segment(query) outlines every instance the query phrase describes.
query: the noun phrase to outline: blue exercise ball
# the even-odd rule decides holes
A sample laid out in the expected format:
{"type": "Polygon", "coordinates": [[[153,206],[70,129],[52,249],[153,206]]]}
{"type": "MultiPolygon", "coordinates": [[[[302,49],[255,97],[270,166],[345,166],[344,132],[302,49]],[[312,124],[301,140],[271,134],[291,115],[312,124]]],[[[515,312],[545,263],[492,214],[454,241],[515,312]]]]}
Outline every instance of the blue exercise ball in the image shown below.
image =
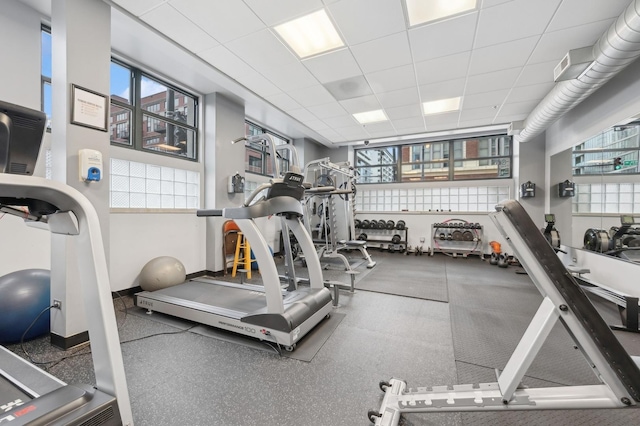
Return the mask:
{"type": "MultiPolygon", "coordinates": [[[[28,269],[10,273],[0,277],[0,343],[12,343],[19,342],[24,332],[40,313],[50,305],[50,271],[41,269],[28,269]]],[[[50,315],[48,312],[41,315],[25,336],[25,341],[49,333],[50,329],[50,315]]]]}

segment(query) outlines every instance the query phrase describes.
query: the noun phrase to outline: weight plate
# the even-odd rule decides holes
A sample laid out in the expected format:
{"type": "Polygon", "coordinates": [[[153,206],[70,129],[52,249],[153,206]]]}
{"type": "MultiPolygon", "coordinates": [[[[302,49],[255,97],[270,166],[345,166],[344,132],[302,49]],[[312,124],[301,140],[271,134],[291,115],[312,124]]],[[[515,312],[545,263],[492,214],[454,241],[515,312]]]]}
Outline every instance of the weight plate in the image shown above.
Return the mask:
{"type": "Polygon", "coordinates": [[[457,241],[462,241],[463,239],[463,234],[460,230],[456,230],[452,232],[451,237],[452,235],[452,240],[457,241]]]}
{"type": "Polygon", "coordinates": [[[462,240],[465,241],[473,241],[474,237],[472,232],[468,230],[462,233],[462,240]]]}

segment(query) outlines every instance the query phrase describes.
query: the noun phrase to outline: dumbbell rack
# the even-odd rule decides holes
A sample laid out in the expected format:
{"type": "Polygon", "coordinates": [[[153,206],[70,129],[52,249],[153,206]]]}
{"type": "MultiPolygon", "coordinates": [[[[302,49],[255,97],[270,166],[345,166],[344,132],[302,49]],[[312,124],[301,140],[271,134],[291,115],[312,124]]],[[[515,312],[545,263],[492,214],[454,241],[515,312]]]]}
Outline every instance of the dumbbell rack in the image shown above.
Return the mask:
{"type": "Polygon", "coordinates": [[[448,254],[454,257],[460,256],[465,257],[469,255],[477,255],[483,258],[484,256],[482,248],[483,234],[483,229],[481,225],[477,223],[471,223],[461,219],[449,219],[441,223],[434,223],[432,226],[432,242],[429,255],[433,256],[436,252],[448,254]]]}
{"type": "Polygon", "coordinates": [[[408,238],[408,227],[403,226],[402,229],[397,229],[395,223],[392,228],[389,223],[394,221],[382,221],[369,220],[365,221],[356,221],[356,228],[358,235],[358,239],[365,239],[369,248],[378,248],[381,250],[387,250],[391,252],[398,252],[402,253],[406,251],[408,238]],[[365,228],[360,225],[364,222],[371,224],[365,228]],[[384,222],[384,227],[378,223],[384,222]],[[368,237],[362,238],[363,234],[368,237]]]}

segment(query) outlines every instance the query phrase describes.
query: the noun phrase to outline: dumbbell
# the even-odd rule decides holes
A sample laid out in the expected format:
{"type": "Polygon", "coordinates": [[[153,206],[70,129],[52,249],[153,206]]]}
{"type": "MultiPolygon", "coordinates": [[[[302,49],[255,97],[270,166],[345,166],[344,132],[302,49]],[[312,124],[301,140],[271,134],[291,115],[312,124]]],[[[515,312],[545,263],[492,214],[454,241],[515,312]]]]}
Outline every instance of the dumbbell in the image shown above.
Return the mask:
{"type": "Polygon", "coordinates": [[[363,241],[367,241],[368,237],[366,233],[362,233],[356,238],[359,240],[363,241]]]}
{"type": "Polygon", "coordinates": [[[361,221],[359,219],[355,219],[354,222],[355,229],[356,228],[361,228],[361,221]]]}
{"type": "Polygon", "coordinates": [[[388,220],[386,223],[386,229],[390,230],[395,228],[395,222],[392,220],[388,220]]]}
{"type": "Polygon", "coordinates": [[[361,228],[364,229],[369,229],[371,226],[371,221],[366,219],[361,222],[361,228]]]}
{"type": "Polygon", "coordinates": [[[391,240],[393,244],[399,244],[402,239],[400,235],[396,234],[394,234],[391,240]]]}
{"type": "Polygon", "coordinates": [[[406,226],[406,224],[404,220],[399,220],[396,224],[395,226],[397,230],[404,230],[406,226]]]}

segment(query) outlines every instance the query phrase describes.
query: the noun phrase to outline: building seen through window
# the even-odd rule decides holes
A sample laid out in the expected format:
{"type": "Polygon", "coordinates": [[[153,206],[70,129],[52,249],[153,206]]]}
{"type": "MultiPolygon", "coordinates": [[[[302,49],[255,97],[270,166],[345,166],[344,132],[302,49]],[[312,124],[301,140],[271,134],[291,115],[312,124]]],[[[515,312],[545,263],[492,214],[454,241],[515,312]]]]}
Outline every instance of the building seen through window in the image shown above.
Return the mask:
{"type": "Polygon", "coordinates": [[[418,182],[433,181],[484,179],[511,178],[511,138],[507,136],[492,136],[487,137],[397,145],[373,148],[369,147],[355,150],[355,163],[358,174],[358,183],[366,183],[418,182]]]}

